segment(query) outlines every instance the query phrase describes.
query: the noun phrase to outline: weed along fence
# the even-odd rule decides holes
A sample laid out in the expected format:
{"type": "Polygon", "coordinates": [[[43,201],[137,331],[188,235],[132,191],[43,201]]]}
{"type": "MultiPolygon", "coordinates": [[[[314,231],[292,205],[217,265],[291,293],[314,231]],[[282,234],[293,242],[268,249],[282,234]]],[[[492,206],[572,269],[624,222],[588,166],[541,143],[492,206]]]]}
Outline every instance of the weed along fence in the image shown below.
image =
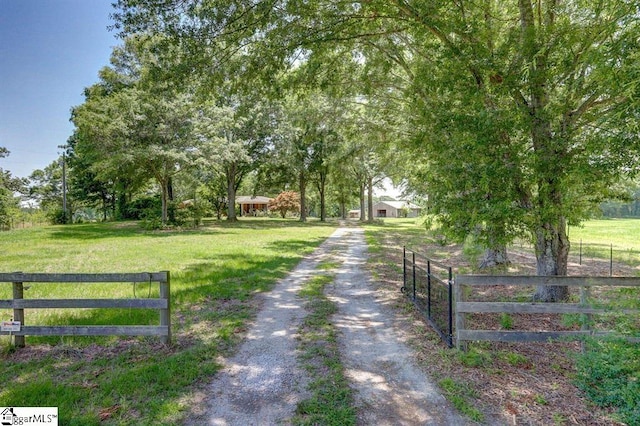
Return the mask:
{"type": "MultiPolygon", "coordinates": [[[[640,312],[633,301],[640,297],[640,278],[634,277],[515,276],[461,275],[453,276],[452,267],[425,257],[415,251],[403,247],[403,285],[401,290],[413,303],[449,347],[465,348],[467,341],[533,342],[544,342],[556,340],[580,340],[586,337],[612,336],[618,318],[625,317],[638,324],[640,312]],[[572,289],[569,303],[543,303],[531,301],[534,290],[538,285],[566,286],[572,289]],[[530,320],[518,330],[518,318],[524,314],[530,320]],[[478,315],[494,315],[492,319],[476,320],[478,315]],[[495,314],[502,316],[496,321],[495,314]]],[[[629,341],[640,342],[640,338],[626,337],[629,341]]]]}
{"type": "Polygon", "coordinates": [[[466,341],[537,342],[544,342],[552,340],[578,340],[590,336],[605,336],[614,334],[610,330],[614,325],[616,315],[627,315],[636,316],[640,313],[639,309],[627,309],[620,302],[626,292],[640,290],[640,278],[630,277],[582,277],[560,276],[549,277],[537,276],[500,276],[478,275],[457,275],[454,286],[456,343],[457,347],[464,349],[466,341]],[[564,330],[560,331],[544,330],[539,331],[503,329],[499,330],[482,330],[469,328],[467,318],[471,314],[537,314],[541,316],[550,314],[573,315],[581,326],[580,330],[564,330]],[[529,288],[539,285],[567,286],[571,289],[579,289],[579,298],[574,294],[574,303],[550,303],[487,301],[469,301],[473,293],[481,293],[490,286],[504,286],[523,290],[516,293],[516,298],[533,291],[529,288]],[[594,316],[600,316],[603,320],[595,321],[594,316]]]}
{"type": "Polygon", "coordinates": [[[414,304],[425,317],[429,323],[449,347],[453,347],[453,294],[452,290],[453,278],[451,267],[421,256],[416,252],[403,247],[403,286],[401,290],[410,297],[414,304]]]}
{"type": "Polygon", "coordinates": [[[170,275],[168,271],[145,273],[61,274],[31,273],[0,273],[0,286],[7,284],[12,285],[13,295],[12,299],[0,300],[0,313],[5,309],[13,309],[13,317],[11,321],[1,321],[0,335],[13,335],[16,347],[24,347],[26,336],[158,336],[163,343],[169,343],[171,339],[170,308],[170,275]],[[159,311],[159,325],[30,325],[29,317],[25,317],[25,309],[111,309],[151,309],[159,311]],[[113,298],[96,299],[64,298],[25,298],[25,289],[54,284],[72,283],[78,286],[90,286],[111,283],[134,284],[134,298],[117,299],[113,298]],[[135,298],[135,285],[147,283],[150,287],[152,283],[159,283],[159,297],[135,298]]]}

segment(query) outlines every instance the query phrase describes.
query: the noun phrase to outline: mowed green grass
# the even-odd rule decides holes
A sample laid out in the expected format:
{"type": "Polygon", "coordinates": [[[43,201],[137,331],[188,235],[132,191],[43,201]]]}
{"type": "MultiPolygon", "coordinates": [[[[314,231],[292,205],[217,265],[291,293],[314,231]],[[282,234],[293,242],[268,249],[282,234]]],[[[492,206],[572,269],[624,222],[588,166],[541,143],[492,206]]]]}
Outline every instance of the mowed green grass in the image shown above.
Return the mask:
{"type": "Polygon", "coordinates": [[[587,257],[603,259],[612,259],[614,263],[622,263],[634,267],[640,266],[640,219],[600,219],[587,221],[582,226],[569,228],[569,236],[571,244],[570,255],[579,256],[581,252],[583,257],[587,257]]]}
{"type": "MultiPolygon", "coordinates": [[[[631,266],[640,266],[640,219],[607,219],[589,220],[578,226],[569,227],[569,236],[571,247],[570,252],[571,256],[578,256],[580,252],[580,244],[582,240],[582,253],[584,257],[589,257],[605,259],[609,259],[613,248],[613,261],[627,264],[631,266]]],[[[406,242],[408,248],[419,247],[421,243],[433,240],[433,236],[426,233],[422,218],[387,218],[382,225],[370,225],[366,227],[370,234],[383,234],[391,237],[395,234],[403,235],[402,240],[406,242]]],[[[369,239],[369,244],[374,243],[374,239],[369,239]]]]}
{"type": "MultiPolygon", "coordinates": [[[[263,219],[247,219],[234,224],[214,222],[197,231],[144,231],[135,223],[89,224],[38,228],[0,233],[1,258],[0,272],[139,272],[169,270],[171,274],[173,345],[166,347],[153,338],[100,337],[27,337],[27,349],[15,351],[9,347],[7,336],[0,336],[0,406],[58,406],[62,424],[174,424],[182,419],[192,403],[193,395],[218,369],[217,357],[228,352],[238,343],[256,309],[251,296],[268,290],[302,258],[320,244],[335,229],[335,224],[301,223],[291,220],[263,219]]],[[[96,324],[158,324],[158,312],[150,310],[105,309],[101,310],[25,310],[25,322],[31,325],[96,324]]],[[[25,293],[25,298],[114,298],[153,297],[157,295],[157,284],[55,284],[33,283],[25,293]]],[[[11,296],[11,283],[0,283],[0,300],[11,296]]],[[[13,311],[0,309],[0,320],[10,319],[13,311]]]]}
{"type": "Polygon", "coordinates": [[[601,219],[599,220],[591,220],[578,227],[570,227],[569,231],[569,235],[572,245],[578,245],[581,239],[584,243],[591,244],[597,244],[609,246],[612,244],[616,247],[622,249],[630,249],[640,251],[640,219],[601,219]]]}

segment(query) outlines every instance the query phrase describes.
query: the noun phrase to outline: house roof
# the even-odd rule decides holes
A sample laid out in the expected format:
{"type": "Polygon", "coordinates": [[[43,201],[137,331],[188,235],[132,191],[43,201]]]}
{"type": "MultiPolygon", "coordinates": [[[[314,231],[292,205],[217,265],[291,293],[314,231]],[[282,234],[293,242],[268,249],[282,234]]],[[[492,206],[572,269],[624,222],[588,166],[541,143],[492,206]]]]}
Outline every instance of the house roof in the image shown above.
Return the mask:
{"type": "Polygon", "coordinates": [[[376,205],[385,204],[396,209],[401,209],[405,207],[409,208],[410,209],[420,209],[421,207],[417,205],[407,201],[381,201],[377,203],[376,204],[376,205]]]}
{"type": "Polygon", "coordinates": [[[236,203],[239,204],[268,204],[272,199],[272,198],[261,196],[237,196],[236,199],[236,203]]]}

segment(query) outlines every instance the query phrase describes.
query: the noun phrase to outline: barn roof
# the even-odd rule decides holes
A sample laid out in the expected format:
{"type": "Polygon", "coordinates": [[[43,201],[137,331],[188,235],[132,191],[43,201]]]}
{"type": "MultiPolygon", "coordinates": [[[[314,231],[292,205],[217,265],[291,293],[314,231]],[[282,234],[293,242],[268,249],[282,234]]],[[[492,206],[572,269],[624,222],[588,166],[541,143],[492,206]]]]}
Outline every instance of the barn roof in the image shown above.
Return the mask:
{"type": "Polygon", "coordinates": [[[385,204],[392,207],[396,209],[401,209],[405,207],[409,208],[410,209],[420,209],[420,206],[417,205],[407,201],[380,201],[380,202],[376,204],[385,204]]]}

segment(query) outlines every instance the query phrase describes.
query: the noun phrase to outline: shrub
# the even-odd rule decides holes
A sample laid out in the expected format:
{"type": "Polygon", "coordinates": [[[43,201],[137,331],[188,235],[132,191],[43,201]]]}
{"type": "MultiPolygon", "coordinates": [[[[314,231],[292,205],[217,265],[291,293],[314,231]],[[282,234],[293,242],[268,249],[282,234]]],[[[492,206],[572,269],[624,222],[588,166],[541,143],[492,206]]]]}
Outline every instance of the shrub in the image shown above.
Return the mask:
{"type": "Polygon", "coordinates": [[[67,214],[61,209],[56,209],[47,213],[47,217],[50,222],[55,225],[65,224],[70,222],[69,219],[68,214],[67,214]]]}
{"type": "Polygon", "coordinates": [[[267,208],[271,211],[277,211],[284,219],[289,211],[293,213],[300,211],[300,195],[293,191],[285,191],[280,193],[277,197],[270,201],[267,208]]]}
{"type": "Polygon", "coordinates": [[[161,215],[161,200],[159,196],[153,196],[135,199],[125,206],[121,213],[121,219],[127,219],[138,220],[150,217],[153,211],[153,215],[160,217],[161,215]]]}
{"type": "Polygon", "coordinates": [[[640,424],[640,346],[621,340],[608,340],[604,341],[587,341],[588,350],[583,354],[577,355],[577,369],[576,384],[593,402],[602,407],[613,407],[617,409],[622,421],[628,424],[640,424]]]}
{"type": "Polygon", "coordinates": [[[484,252],[483,247],[478,243],[476,239],[473,235],[469,235],[464,241],[462,252],[466,260],[472,265],[478,265],[480,258],[484,252]]]}

